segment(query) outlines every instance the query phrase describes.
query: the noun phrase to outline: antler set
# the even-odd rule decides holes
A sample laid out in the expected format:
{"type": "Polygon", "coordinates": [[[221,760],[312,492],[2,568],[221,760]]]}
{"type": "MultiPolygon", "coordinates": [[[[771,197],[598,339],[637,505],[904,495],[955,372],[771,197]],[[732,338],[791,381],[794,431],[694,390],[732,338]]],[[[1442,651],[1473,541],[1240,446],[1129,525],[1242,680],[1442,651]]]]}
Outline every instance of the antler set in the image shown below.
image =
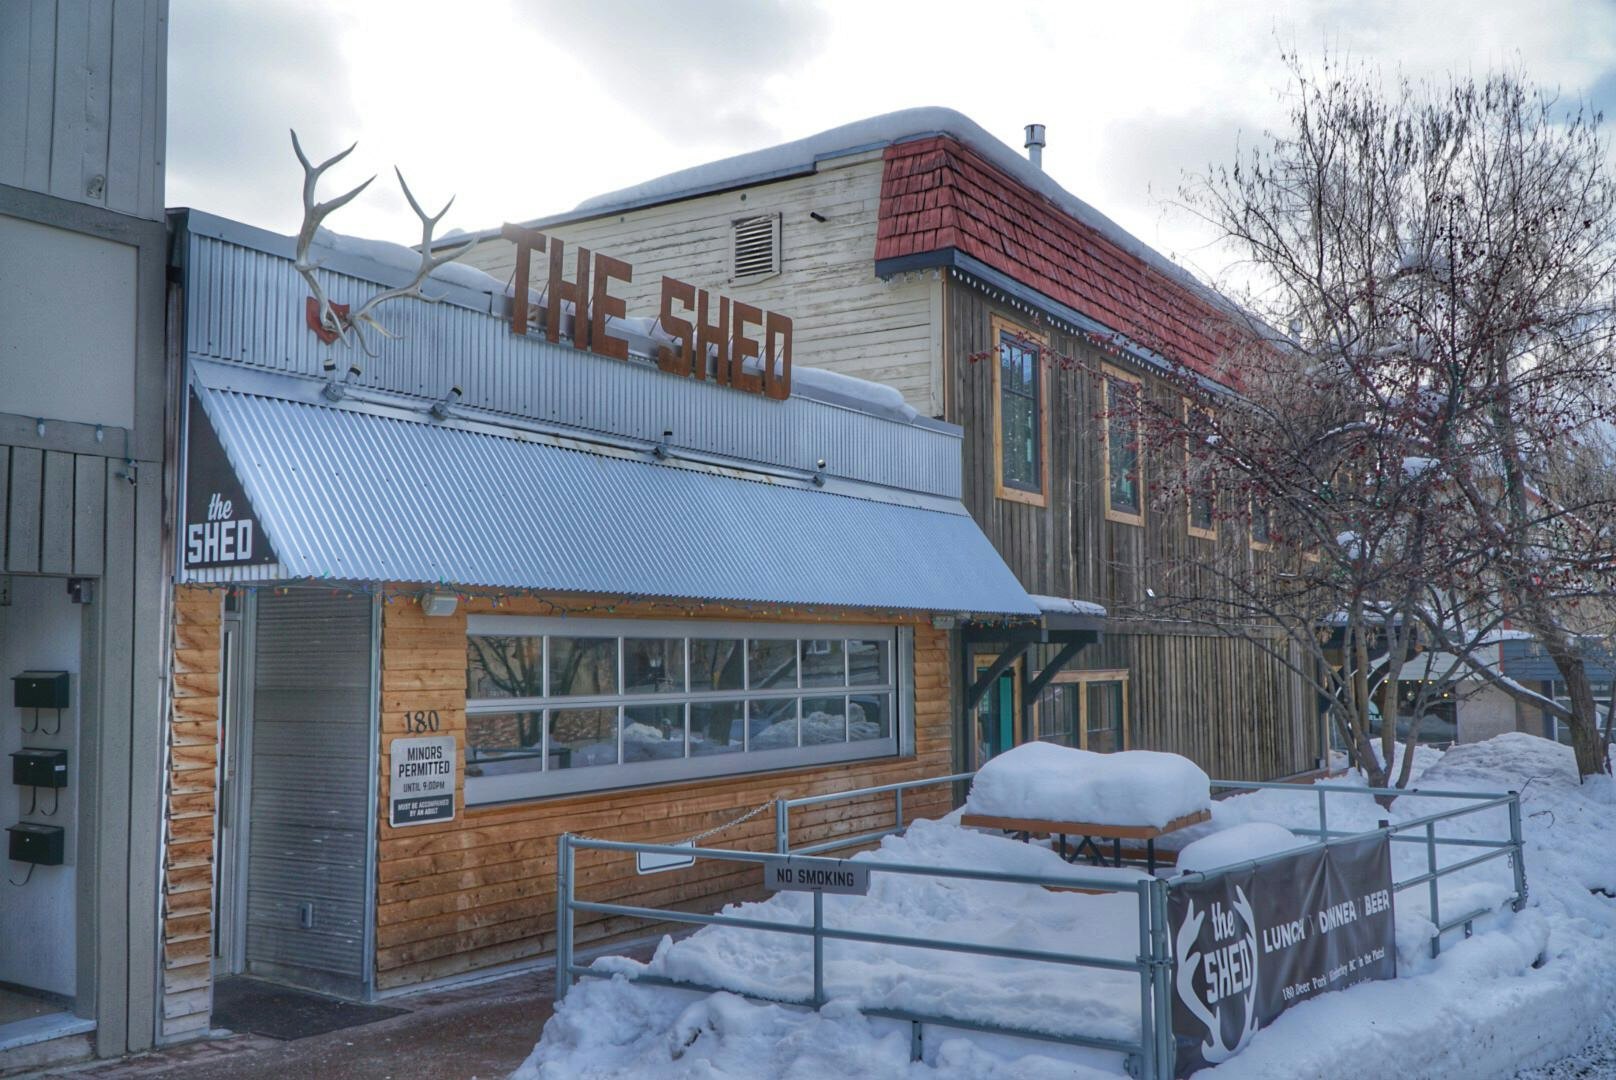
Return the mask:
{"type": "Polygon", "coordinates": [[[412,298],[428,303],[437,303],[443,298],[426,295],[422,290],[428,278],[436,269],[459,258],[475,246],[475,239],[436,257],[432,253],[433,230],[454,203],[453,196],[436,215],[427,215],[413,195],[399,169],[394,169],[406,199],[423,226],[420,247],[421,261],[412,278],[406,285],[377,293],[351,312],[331,303],[315,273],[321,264],[310,257],[310,248],[317,232],[325,218],[354,199],[374,181],[375,175],[348,192],[324,202],[315,202],[316,186],[324,172],[347,157],[356,147],[357,143],[317,165],[312,164],[302,149],[294,129],[291,134],[294,150],[304,170],[302,194],[304,217],[297,238],[295,268],[308,284],[317,305],[318,322],[326,333],[347,343],[349,330],[368,355],[375,356],[364,336],[363,327],[369,326],[385,337],[395,337],[371,315],[381,304],[395,299],[412,298]]]}

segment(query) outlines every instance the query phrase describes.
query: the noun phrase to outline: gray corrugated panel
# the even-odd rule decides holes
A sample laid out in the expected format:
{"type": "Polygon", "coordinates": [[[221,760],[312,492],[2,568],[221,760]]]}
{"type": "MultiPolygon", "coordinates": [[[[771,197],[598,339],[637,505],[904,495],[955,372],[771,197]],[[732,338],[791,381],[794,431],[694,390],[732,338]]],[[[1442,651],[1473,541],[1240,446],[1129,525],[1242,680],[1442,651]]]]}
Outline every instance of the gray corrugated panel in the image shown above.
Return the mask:
{"type": "Polygon", "coordinates": [[[365,598],[295,590],[285,595],[261,594],[258,598],[254,656],[250,822],[246,954],[249,968],[299,980],[319,989],[362,987],[364,976],[364,917],[367,880],[367,823],[369,815],[371,607],[365,598]],[[313,927],[302,926],[298,911],[304,904],[313,904],[313,927]]]}
{"type": "MultiPolygon", "coordinates": [[[[645,360],[616,361],[535,336],[519,337],[487,308],[504,300],[464,289],[453,290],[457,303],[393,302],[377,312],[394,339],[370,335],[379,356],[321,343],[303,322],[308,289],[287,257],[248,246],[246,240],[274,248],[276,238],[217,219],[204,219],[215,232],[241,232],[243,243],[201,233],[202,220],[192,225],[186,253],[187,355],[319,379],[328,357],[345,367],[351,357],[364,369],[354,385],[435,401],[455,385],[463,388],[463,406],[489,415],[520,417],[653,442],[670,430],[675,447],[807,471],[822,457],[831,475],[957,499],[961,492],[959,429],[920,418],[906,422],[879,409],[828,403],[798,392],[784,402],[663,373],[645,360]],[[463,306],[481,299],[482,310],[463,306]]],[[[382,287],[361,277],[322,269],[329,297],[336,303],[359,303],[382,287]]],[[[451,291],[434,283],[430,291],[451,291]]]]}
{"type": "Polygon", "coordinates": [[[205,406],[288,577],[437,583],[574,592],[909,610],[1033,615],[1037,609],[979,528],[957,503],[948,510],[925,509],[627,458],[338,408],[216,390],[201,392],[205,406]]]}

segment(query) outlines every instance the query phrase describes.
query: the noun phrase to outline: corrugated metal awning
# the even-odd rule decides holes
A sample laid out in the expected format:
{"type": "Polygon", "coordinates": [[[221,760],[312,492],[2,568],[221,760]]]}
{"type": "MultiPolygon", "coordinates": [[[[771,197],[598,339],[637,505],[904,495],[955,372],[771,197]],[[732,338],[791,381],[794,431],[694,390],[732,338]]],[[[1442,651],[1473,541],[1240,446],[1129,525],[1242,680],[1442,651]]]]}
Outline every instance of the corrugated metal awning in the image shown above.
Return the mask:
{"type": "Polygon", "coordinates": [[[279,559],[278,565],[222,571],[188,570],[188,580],[340,579],[802,605],[1036,616],[1039,610],[960,503],[934,501],[931,509],[631,456],[577,449],[548,440],[215,389],[200,391],[207,413],[279,559]]]}

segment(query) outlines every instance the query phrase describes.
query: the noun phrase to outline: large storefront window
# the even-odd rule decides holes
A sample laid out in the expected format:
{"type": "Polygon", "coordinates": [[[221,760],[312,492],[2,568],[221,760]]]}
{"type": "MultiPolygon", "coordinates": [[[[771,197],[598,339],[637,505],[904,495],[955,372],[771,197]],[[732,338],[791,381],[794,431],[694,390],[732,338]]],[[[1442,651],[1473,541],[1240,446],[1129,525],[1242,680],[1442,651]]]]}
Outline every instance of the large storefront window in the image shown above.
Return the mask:
{"type": "Polygon", "coordinates": [[[466,799],[471,804],[894,755],[909,719],[909,671],[902,661],[908,632],[880,626],[809,626],[472,616],[468,622],[467,665],[466,799]]]}

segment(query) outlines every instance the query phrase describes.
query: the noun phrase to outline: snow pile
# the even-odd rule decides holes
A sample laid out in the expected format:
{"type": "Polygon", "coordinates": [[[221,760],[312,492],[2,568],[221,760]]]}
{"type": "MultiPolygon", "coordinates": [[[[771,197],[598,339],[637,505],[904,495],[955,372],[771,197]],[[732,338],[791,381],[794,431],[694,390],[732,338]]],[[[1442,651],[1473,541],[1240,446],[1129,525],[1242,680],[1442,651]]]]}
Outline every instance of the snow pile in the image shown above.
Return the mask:
{"type": "Polygon", "coordinates": [[[792,370],[792,392],[804,392],[808,397],[835,402],[840,399],[864,408],[874,408],[877,412],[891,414],[908,422],[916,418],[917,411],[906,403],[901,392],[890,386],[821,368],[794,366],[792,370]]]}
{"type": "Polygon", "coordinates": [[[1031,598],[1041,611],[1048,613],[1069,614],[1103,617],[1107,615],[1107,609],[1102,605],[1087,601],[1034,594],[1031,598]]]}
{"type": "MultiPolygon", "coordinates": [[[[1431,924],[1424,885],[1395,894],[1399,978],[1318,996],[1293,1008],[1257,1035],[1240,1055],[1203,1075],[1229,1080],[1395,1076],[1439,1080],[1500,1078],[1574,1054],[1589,1038],[1616,1036],[1616,901],[1592,889],[1616,890],[1616,849],[1608,835],[1616,810],[1616,785],[1606,776],[1578,785],[1568,747],[1513,733],[1446,752],[1416,750],[1416,786],[1431,790],[1520,791],[1530,897],[1524,912],[1509,911],[1510,874],[1499,859],[1442,880],[1444,917],[1491,905],[1468,940],[1452,931],[1436,961],[1428,953],[1431,924]]],[[[922,1063],[910,1063],[908,1024],[871,1018],[860,1009],[900,1006],[947,1015],[1130,1039],[1138,1030],[1138,987],[1133,975],[829,941],[826,947],[828,1004],[820,1012],[749,1002],[736,996],[633,985],[622,979],[582,981],[559,1008],[516,1080],[634,1076],[648,1080],[803,1080],[827,1076],[913,1080],[1122,1078],[1120,1055],[932,1027],[926,1028],[922,1063]]],[[[826,923],[880,932],[1132,958],[1138,949],[1133,897],[875,873],[867,897],[826,896],[826,923]]],[[[610,957],[595,967],[620,973],[644,972],[774,997],[806,997],[811,977],[808,939],[712,926],[676,943],[665,940],[647,965],[610,957]]],[[[1137,871],[1067,866],[1045,847],[959,827],[951,817],[921,822],[861,858],[1061,876],[1137,878],[1137,871]]],[[[1261,822],[1283,829],[1260,831],[1277,842],[1281,831],[1317,827],[1317,800],[1309,787],[1237,795],[1216,804],[1213,823],[1248,858],[1261,822]]],[[[1387,811],[1365,794],[1327,795],[1330,828],[1354,831],[1462,805],[1458,800],[1403,798],[1387,811]]],[[[733,906],[731,913],[801,926],[811,921],[811,895],[781,892],[766,903],[733,906]]],[[[1507,837],[1507,812],[1497,808],[1439,823],[1439,836],[1507,837]]],[[[1393,844],[1396,879],[1410,878],[1424,869],[1423,844],[1393,844]]],[[[1477,849],[1442,847],[1438,859],[1449,865],[1474,856],[1477,849]]]]}
{"type": "Polygon", "coordinates": [[[1149,751],[1130,751],[1102,754],[1040,742],[1026,743],[990,760],[978,771],[965,806],[965,814],[1097,824],[1166,826],[1172,820],[1210,808],[1210,782],[1206,773],[1183,756],[1149,751]]]}
{"type": "MultiPolygon", "coordinates": [[[[368,260],[387,268],[412,274],[420,267],[421,255],[418,249],[391,242],[346,235],[319,228],[310,244],[310,256],[318,265],[333,255],[351,256],[368,260]]],[[[429,277],[429,281],[447,283],[474,290],[508,295],[506,283],[479,269],[455,261],[437,268],[429,277]]]]}
{"type": "Polygon", "coordinates": [[[1185,846],[1178,856],[1176,868],[1179,872],[1205,872],[1260,858],[1311,843],[1311,839],[1299,838],[1285,827],[1267,822],[1249,822],[1211,833],[1185,846]]]}

